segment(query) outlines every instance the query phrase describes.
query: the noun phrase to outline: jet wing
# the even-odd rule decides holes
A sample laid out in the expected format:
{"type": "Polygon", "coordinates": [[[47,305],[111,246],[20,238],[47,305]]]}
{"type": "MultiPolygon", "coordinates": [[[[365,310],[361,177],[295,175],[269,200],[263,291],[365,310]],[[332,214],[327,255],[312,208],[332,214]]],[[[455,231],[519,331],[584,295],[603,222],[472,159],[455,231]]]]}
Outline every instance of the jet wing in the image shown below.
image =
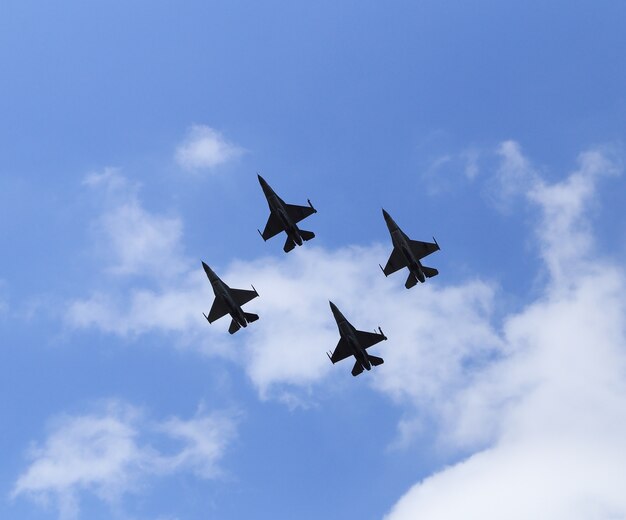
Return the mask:
{"type": "Polygon", "coordinates": [[[409,241],[412,252],[418,260],[425,257],[434,252],[440,249],[437,243],[433,243],[425,242],[411,240],[409,241]]]}
{"type": "Polygon", "coordinates": [[[222,297],[216,297],[213,303],[208,316],[207,319],[211,324],[218,319],[228,314],[228,309],[224,300],[222,297]]]}
{"type": "Polygon", "coordinates": [[[285,207],[288,214],[291,219],[295,223],[299,222],[312,214],[316,212],[316,210],[310,206],[302,206],[286,204],[285,207]]]}
{"type": "Polygon", "coordinates": [[[241,307],[246,303],[258,296],[258,293],[255,291],[238,289],[234,289],[230,288],[230,293],[235,302],[241,307]]]}
{"type": "Polygon", "coordinates": [[[333,364],[346,358],[353,355],[348,345],[347,341],[341,338],[338,343],[330,358],[333,364]]]}
{"type": "Polygon", "coordinates": [[[395,247],[394,248],[386,265],[383,269],[384,274],[387,276],[407,266],[404,256],[399,248],[395,247]]]}
{"type": "Polygon", "coordinates": [[[387,338],[383,334],[366,332],[357,330],[356,333],[357,338],[362,347],[366,349],[386,339],[387,338]]]}
{"type": "Polygon", "coordinates": [[[270,216],[267,222],[264,230],[261,235],[264,240],[267,240],[278,234],[284,230],[281,222],[279,218],[275,213],[271,212],[270,216]]]}

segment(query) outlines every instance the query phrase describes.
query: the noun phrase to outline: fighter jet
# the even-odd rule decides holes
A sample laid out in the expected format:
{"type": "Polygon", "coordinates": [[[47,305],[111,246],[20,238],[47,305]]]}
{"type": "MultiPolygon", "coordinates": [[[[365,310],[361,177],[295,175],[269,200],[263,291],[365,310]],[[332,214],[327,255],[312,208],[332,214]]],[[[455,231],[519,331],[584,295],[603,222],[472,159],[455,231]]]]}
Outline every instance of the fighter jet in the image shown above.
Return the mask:
{"type": "Polygon", "coordinates": [[[383,365],[384,359],[366,353],[366,349],[384,340],[388,339],[379,327],[377,332],[372,333],[363,331],[359,331],[354,328],[332,302],[329,302],[341,336],[339,341],[333,353],[327,352],[327,355],[333,364],[346,358],[352,355],[357,359],[351,372],[354,377],[362,373],[364,369],[369,371],[374,366],[383,365]]]}
{"type": "Polygon", "coordinates": [[[308,206],[302,206],[287,204],[280,198],[259,174],[258,178],[268,203],[271,214],[264,229],[263,233],[258,232],[265,241],[283,231],[288,235],[283,250],[287,252],[291,251],[296,245],[301,246],[304,241],[311,240],[315,236],[313,232],[302,230],[298,228],[297,223],[306,218],[312,214],[317,212],[308,199],[308,206]]]}
{"type": "Polygon", "coordinates": [[[227,314],[231,316],[232,320],[229,330],[229,334],[233,334],[243,327],[247,327],[248,323],[256,321],[259,317],[257,314],[247,313],[242,310],[241,306],[258,296],[256,289],[251,290],[232,289],[217,276],[205,262],[201,262],[204,270],[208,277],[215,295],[215,299],[213,303],[208,316],[203,313],[203,315],[208,322],[212,323],[227,314]]]}
{"type": "Polygon", "coordinates": [[[394,249],[385,267],[380,266],[385,276],[387,276],[407,266],[410,272],[404,287],[408,289],[416,285],[418,280],[423,283],[426,278],[434,277],[438,274],[438,270],[430,267],[423,266],[419,260],[440,249],[436,241],[433,236],[434,243],[425,242],[410,240],[407,235],[403,232],[387,212],[383,209],[383,215],[390,233],[394,249]]]}

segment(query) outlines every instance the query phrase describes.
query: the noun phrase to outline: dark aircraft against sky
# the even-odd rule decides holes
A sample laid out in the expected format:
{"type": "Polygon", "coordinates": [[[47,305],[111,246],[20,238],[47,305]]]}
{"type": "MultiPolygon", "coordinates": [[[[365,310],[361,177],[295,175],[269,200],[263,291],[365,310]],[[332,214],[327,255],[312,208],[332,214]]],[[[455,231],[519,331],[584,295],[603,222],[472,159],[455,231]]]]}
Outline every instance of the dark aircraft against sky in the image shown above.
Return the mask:
{"type": "MultiPolygon", "coordinates": [[[[438,274],[437,269],[421,265],[421,259],[440,249],[435,239],[433,243],[411,240],[383,208],[382,212],[393,242],[393,250],[385,267],[380,266],[383,273],[387,276],[405,267],[409,269],[409,275],[404,287],[408,289],[425,280],[438,274]]],[[[317,212],[308,199],[308,206],[302,206],[287,204],[279,197],[259,174],[258,179],[268,203],[270,215],[264,230],[258,232],[265,241],[285,230],[287,237],[283,250],[287,253],[315,236],[313,232],[299,229],[298,222],[317,212]]],[[[333,364],[353,355],[356,360],[351,373],[356,376],[367,370],[384,363],[382,358],[368,354],[367,348],[387,339],[379,326],[377,332],[368,332],[356,330],[333,303],[329,301],[340,335],[340,339],[333,353],[326,353],[333,364]]],[[[259,315],[243,312],[242,306],[259,295],[254,287],[250,290],[232,289],[219,278],[206,263],[201,263],[216,295],[208,316],[202,313],[210,324],[229,313],[232,319],[228,333],[233,334],[250,323],[258,320],[259,315]]]]}
{"type": "Polygon", "coordinates": [[[384,340],[388,339],[379,327],[379,332],[368,332],[356,330],[354,326],[346,319],[333,302],[329,302],[333,314],[339,330],[340,339],[332,355],[327,353],[328,357],[334,364],[350,356],[354,356],[356,361],[351,372],[353,376],[357,376],[365,370],[371,370],[372,366],[377,366],[383,364],[384,360],[382,358],[371,355],[367,353],[366,349],[384,340]]]}
{"type": "Polygon", "coordinates": [[[308,206],[302,206],[287,204],[279,197],[262,177],[258,174],[258,179],[268,203],[270,211],[270,215],[265,227],[264,231],[259,233],[265,241],[283,231],[288,235],[283,250],[287,252],[291,251],[297,245],[302,245],[303,241],[311,240],[315,236],[313,232],[299,229],[297,223],[306,218],[312,214],[317,212],[308,199],[308,206]]]}
{"type": "Polygon", "coordinates": [[[423,283],[426,278],[435,277],[438,273],[437,269],[429,267],[423,266],[419,260],[440,249],[436,241],[433,243],[410,240],[408,236],[403,232],[387,212],[383,208],[382,212],[392,240],[393,246],[393,250],[389,259],[385,267],[380,266],[386,276],[408,266],[409,274],[405,286],[408,289],[416,285],[418,280],[423,283]]]}
{"type": "Polygon", "coordinates": [[[258,320],[259,316],[256,314],[244,312],[241,307],[246,303],[259,296],[253,286],[253,290],[232,289],[217,276],[205,262],[201,262],[204,270],[208,277],[215,295],[215,299],[210,310],[209,315],[202,313],[210,324],[227,314],[231,316],[232,320],[229,330],[229,334],[233,334],[243,327],[247,327],[248,323],[258,320]]]}

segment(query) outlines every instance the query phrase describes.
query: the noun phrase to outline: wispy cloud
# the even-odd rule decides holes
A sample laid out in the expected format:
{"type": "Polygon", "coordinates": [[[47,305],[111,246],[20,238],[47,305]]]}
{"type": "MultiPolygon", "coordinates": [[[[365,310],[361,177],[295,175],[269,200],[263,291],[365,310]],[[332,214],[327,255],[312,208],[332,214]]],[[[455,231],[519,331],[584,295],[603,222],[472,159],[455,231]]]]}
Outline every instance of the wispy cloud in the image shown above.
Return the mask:
{"type": "MultiPolygon", "coordinates": [[[[449,441],[464,446],[486,446],[466,460],[415,485],[386,516],[390,520],[424,517],[437,520],[452,518],[509,519],[548,518],[556,520],[616,519],[626,516],[626,499],[621,487],[626,478],[626,415],[623,404],[626,400],[626,306],[624,269],[593,255],[593,236],[587,215],[599,177],[616,172],[617,167],[596,150],[581,155],[578,169],[562,181],[550,185],[531,169],[516,143],[503,143],[501,150],[508,194],[520,193],[541,212],[537,227],[538,246],[550,274],[543,295],[520,312],[504,318],[502,355],[475,373],[472,383],[451,398],[444,429],[449,441]]],[[[402,376],[390,368],[389,377],[402,376]]]]}
{"type": "Polygon", "coordinates": [[[177,417],[172,417],[158,425],[159,431],[182,444],[182,448],[179,452],[167,457],[161,457],[161,465],[166,472],[183,471],[190,471],[202,478],[213,478],[220,475],[220,469],[217,465],[228,444],[236,434],[236,424],[232,414],[218,413],[207,414],[201,409],[197,415],[189,420],[184,420],[177,417]]]}
{"type": "MultiPolygon", "coordinates": [[[[68,323],[74,327],[93,327],[123,336],[141,334],[149,331],[174,332],[211,354],[232,355],[232,349],[223,348],[226,340],[243,342],[238,359],[263,397],[282,395],[291,387],[306,387],[327,376],[331,370],[343,370],[349,374],[350,366],[332,367],[323,353],[335,347],[338,333],[327,301],[332,299],[358,327],[370,329],[382,324],[394,346],[384,355],[392,363],[405,366],[416,376],[411,386],[419,399],[434,400],[450,384],[463,375],[462,367],[469,359],[478,360],[498,348],[498,339],[489,324],[496,289],[488,281],[473,279],[457,285],[442,286],[437,279],[421,287],[419,300],[402,288],[402,273],[387,280],[380,272],[377,264],[386,260],[391,246],[346,247],[333,251],[308,245],[305,249],[278,257],[233,263],[220,274],[232,287],[245,287],[252,282],[262,295],[249,306],[263,318],[233,338],[225,337],[226,321],[208,326],[199,313],[208,308],[213,298],[205,276],[200,268],[180,272],[165,283],[161,281],[156,288],[130,288],[120,295],[115,291],[101,291],[70,303],[67,316],[68,323]],[[434,340],[438,348],[430,348],[434,340]]],[[[170,250],[162,251],[161,256],[174,259],[181,265],[186,263],[172,240],[170,250]]],[[[390,380],[382,385],[395,396],[394,383],[390,380]]],[[[108,246],[115,252],[117,242],[111,241],[108,246]]],[[[140,255],[136,260],[139,265],[143,262],[140,255]]]]}
{"type": "Polygon", "coordinates": [[[465,175],[468,179],[473,180],[479,175],[480,171],[479,165],[480,153],[479,149],[475,148],[468,148],[460,154],[465,163],[464,171],[465,175]]]}
{"type": "Polygon", "coordinates": [[[188,131],[187,135],[183,142],[177,147],[175,157],[177,162],[183,169],[194,171],[206,169],[212,169],[233,159],[241,155],[245,151],[241,147],[225,139],[221,133],[210,127],[203,125],[193,125],[188,131]]]}
{"type": "Polygon", "coordinates": [[[530,189],[538,182],[539,173],[528,158],[523,155],[520,145],[515,141],[509,140],[501,143],[496,150],[496,155],[499,159],[499,164],[495,173],[487,182],[487,195],[496,208],[505,213],[511,213],[512,202],[530,189]]]}
{"type": "MultiPolygon", "coordinates": [[[[494,287],[485,281],[471,280],[458,285],[443,287],[435,282],[421,286],[419,300],[402,286],[404,279],[400,273],[394,278],[386,279],[380,272],[377,263],[383,262],[390,252],[390,246],[348,247],[333,251],[315,247],[280,260],[240,263],[232,267],[242,277],[252,279],[262,295],[259,311],[263,313],[264,320],[246,339],[246,370],[264,396],[273,386],[279,388],[284,385],[308,385],[328,375],[331,371],[349,374],[352,367],[349,360],[333,367],[322,352],[334,349],[338,340],[337,328],[329,308],[328,300],[332,299],[357,328],[370,330],[381,324],[390,340],[376,348],[389,365],[405,367],[416,396],[423,401],[436,400],[443,388],[455,381],[462,373],[462,366],[468,357],[481,358],[497,347],[497,339],[488,326],[494,298],[494,287]]],[[[394,396],[396,389],[394,380],[385,378],[385,370],[380,370],[374,379],[394,396]]]]}
{"type": "Polygon", "coordinates": [[[420,170],[420,179],[430,196],[440,195],[466,186],[468,182],[475,181],[481,172],[481,160],[486,153],[476,146],[472,146],[453,153],[448,151],[430,157],[420,170]]]}
{"type": "Polygon", "coordinates": [[[144,208],[139,198],[139,185],[131,182],[116,169],[108,168],[100,173],[90,173],[84,180],[85,185],[96,191],[103,201],[103,212],[92,225],[95,243],[100,245],[97,251],[101,264],[106,264],[109,272],[116,275],[136,275],[153,276],[157,274],[162,278],[179,273],[185,268],[182,258],[180,241],[182,234],[182,222],[178,217],[161,215],[150,212],[144,208]]]}
{"type": "MultiPolygon", "coordinates": [[[[421,517],[601,519],[626,516],[626,505],[620,485],[625,479],[626,416],[622,405],[626,398],[626,308],[624,268],[594,255],[589,210],[596,201],[596,186],[601,177],[618,172],[620,167],[599,149],[580,154],[578,169],[559,182],[549,183],[523,154],[518,143],[510,141],[500,144],[494,184],[504,199],[514,197],[539,213],[536,226],[537,256],[543,260],[547,275],[541,296],[495,324],[493,309],[497,303],[497,289],[491,281],[475,278],[450,286],[443,275],[418,288],[420,299],[402,288],[401,274],[385,279],[375,265],[385,260],[390,247],[377,245],[330,250],[308,246],[285,256],[233,263],[222,274],[235,287],[253,282],[262,295],[253,305],[262,318],[233,340],[243,343],[239,360],[262,397],[285,397],[292,389],[309,388],[333,372],[350,371],[349,362],[332,367],[322,352],[334,348],[338,335],[327,304],[331,298],[358,328],[382,325],[390,339],[379,347],[386,365],[368,376],[371,385],[410,410],[435,417],[443,443],[475,452],[470,458],[414,486],[389,514],[390,520],[421,517]]],[[[182,331],[207,301],[199,293],[206,284],[199,269],[181,275],[180,284],[149,292],[131,291],[128,299],[110,300],[103,294],[99,316],[81,324],[115,332],[182,331]],[[149,318],[142,309],[145,305],[153,310],[149,318]]],[[[219,322],[210,327],[196,319],[201,334],[216,339],[226,331],[219,322]]],[[[417,424],[408,411],[399,434],[410,437],[417,424]]],[[[437,254],[427,260],[437,267],[437,254]]]]}
{"type": "Polygon", "coordinates": [[[109,401],[98,410],[84,415],[67,415],[56,418],[52,423],[49,434],[43,443],[34,445],[29,452],[30,465],[16,481],[12,493],[12,497],[25,496],[44,502],[54,499],[62,519],[78,518],[81,493],[90,493],[110,504],[117,502],[127,493],[136,492],[151,476],[163,476],[178,472],[191,472],[201,478],[214,478],[219,472],[218,463],[236,430],[236,420],[234,416],[222,413],[206,413],[201,409],[196,416],[186,420],[175,417],[159,422],[150,422],[142,411],[122,401],[109,401]],[[151,441],[157,441],[161,438],[175,440],[180,446],[179,451],[167,455],[154,448],[151,441]]]}

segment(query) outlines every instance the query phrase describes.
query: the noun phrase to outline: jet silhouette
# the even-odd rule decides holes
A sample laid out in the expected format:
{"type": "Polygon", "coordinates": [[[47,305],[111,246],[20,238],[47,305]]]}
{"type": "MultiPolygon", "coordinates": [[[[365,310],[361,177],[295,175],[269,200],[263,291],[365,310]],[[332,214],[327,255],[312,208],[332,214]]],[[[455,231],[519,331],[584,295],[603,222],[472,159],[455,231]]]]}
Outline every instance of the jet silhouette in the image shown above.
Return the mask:
{"type": "Polygon", "coordinates": [[[408,289],[416,285],[418,280],[423,283],[426,279],[437,275],[439,270],[429,267],[423,266],[419,260],[440,249],[436,241],[432,243],[410,240],[408,236],[403,232],[387,212],[383,208],[382,212],[388,228],[392,241],[394,247],[390,257],[385,267],[380,266],[385,276],[387,276],[407,266],[410,272],[404,287],[408,289]]]}
{"type": "Polygon", "coordinates": [[[298,228],[297,223],[306,218],[312,214],[317,212],[308,199],[308,206],[302,206],[287,204],[279,197],[262,177],[258,174],[258,178],[269,206],[271,212],[263,233],[259,233],[265,241],[283,231],[288,235],[283,250],[287,252],[291,251],[296,245],[300,246],[305,241],[311,240],[315,236],[313,232],[302,230],[298,228]]]}
{"type": "Polygon", "coordinates": [[[237,289],[232,289],[217,276],[205,262],[201,262],[204,270],[208,277],[215,295],[215,299],[213,303],[208,316],[203,313],[203,315],[210,324],[227,314],[231,316],[232,320],[229,330],[229,334],[233,334],[243,327],[247,327],[248,323],[258,320],[259,316],[255,314],[244,312],[241,307],[246,303],[259,296],[256,290],[253,286],[253,291],[237,289]]]}
{"type": "Polygon", "coordinates": [[[369,371],[374,366],[383,365],[384,359],[366,353],[366,349],[384,340],[388,339],[379,327],[379,333],[373,333],[357,330],[348,321],[333,303],[329,302],[341,336],[339,341],[332,355],[327,353],[330,360],[334,364],[352,355],[357,359],[351,372],[354,377],[362,373],[364,369],[369,371]]]}

